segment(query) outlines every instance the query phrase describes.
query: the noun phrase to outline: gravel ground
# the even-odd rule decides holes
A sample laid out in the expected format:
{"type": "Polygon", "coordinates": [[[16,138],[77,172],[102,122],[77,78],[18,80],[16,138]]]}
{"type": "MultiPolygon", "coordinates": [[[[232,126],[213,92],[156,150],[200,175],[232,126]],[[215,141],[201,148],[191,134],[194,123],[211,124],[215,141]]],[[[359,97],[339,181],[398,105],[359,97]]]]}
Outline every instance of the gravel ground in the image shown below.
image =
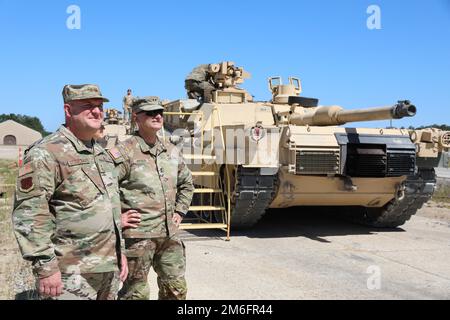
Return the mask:
{"type": "MultiPolygon", "coordinates": [[[[189,286],[188,299],[239,299],[261,300],[273,299],[450,299],[450,206],[448,201],[438,202],[430,201],[406,224],[397,229],[383,230],[371,229],[345,222],[329,212],[310,208],[284,211],[275,210],[266,215],[257,226],[246,232],[232,232],[231,242],[224,241],[223,232],[209,231],[183,234],[187,249],[187,278],[189,286]],[[371,267],[381,272],[381,289],[368,289],[371,267]]],[[[35,299],[34,281],[29,264],[22,260],[10,227],[10,220],[0,222],[3,231],[0,238],[0,299],[35,299]]],[[[156,274],[151,270],[149,278],[151,289],[151,299],[157,299],[156,274]]],[[[6,203],[1,203],[3,209],[8,209],[6,203]]]]}
{"type": "MultiPolygon", "coordinates": [[[[284,213],[284,218],[280,219],[276,212],[271,212],[253,229],[247,232],[233,232],[231,242],[225,242],[221,232],[211,231],[184,234],[187,251],[187,278],[189,286],[188,299],[254,300],[283,299],[450,299],[450,272],[448,268],[450,261],[450,209],[430,202],[402,227],[392,230],[374,230],[351,224],[326,214],[311,212],[300,215],[294,212],[284,213]],[[371,265],[382,274],[381,289],[371,290],[366,287],[371,265]]],[[[2,267],[7,266],[7,270],[1,270],[0,275],[2,286],[0,299],[34,299],[34,282],[29,266],[20,257],[14,242],[8,247],[2,246],[0,260],[2,267]]],[[[150,271],[151,300],[157,299],[156,274],[150,271]]]]}
{"type": "MultiPolygon", "coordinates": [[[[373,229],[345,222],[332,214],[309,209],[302,212],[293,209],[288,212],[276,210],[265,216],[257,226],[246,232],[232,232],[231,242],[223,241],[223,233],[209,232],[196,232],[204,238],[195,237],[190,233],[186,235],[188,296],[189,300],[219,300],[315,299],[450,299],[450,209],[431,203],[424,207],[404,225],[395,229],[373,229]]],[[[151,288],[151,299],[157,299],[156,275],[152,270],[149,281],[151,288]]]]}

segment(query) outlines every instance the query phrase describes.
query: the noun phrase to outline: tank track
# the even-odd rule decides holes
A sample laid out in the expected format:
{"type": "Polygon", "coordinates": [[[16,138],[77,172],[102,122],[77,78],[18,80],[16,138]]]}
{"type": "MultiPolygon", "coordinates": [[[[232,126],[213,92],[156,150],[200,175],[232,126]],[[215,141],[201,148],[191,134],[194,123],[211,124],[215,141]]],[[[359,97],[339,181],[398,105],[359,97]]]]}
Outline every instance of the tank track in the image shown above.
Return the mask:
{"type": "Polygon", "coordinates": [[[405,185],[405,196],[401,199],[394,199],[382,208],[363,208],[359,207],[356,212],[351,212],[350,215],[351,220],[358,223],[373,227],[386,228],[392,228],[400,226],[410,219],[432,196],[436,185],[436,176],[433,168],[428,168],[424,169],[420,169],[417,175],[414,176],[407,179],[405,185]]]}
{"type": "Polygon", "coordinates": [[[278,175],[260,175],[258,168],[243,168],[239,166],[236,170],[236,182],[234,192],[232,198],[231,223],[231,227],[240,229],[250,227],[256,224],[264,214],[274,197],[278,183],[278,175]]]}

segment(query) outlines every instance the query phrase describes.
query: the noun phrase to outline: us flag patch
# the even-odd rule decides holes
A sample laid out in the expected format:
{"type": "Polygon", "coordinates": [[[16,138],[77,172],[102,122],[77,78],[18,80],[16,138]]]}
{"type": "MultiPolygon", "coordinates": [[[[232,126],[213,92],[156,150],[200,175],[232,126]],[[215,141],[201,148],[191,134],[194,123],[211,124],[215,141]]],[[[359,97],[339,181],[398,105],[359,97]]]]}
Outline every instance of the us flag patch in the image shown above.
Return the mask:
{"type": "Polygon", "coordinates": [[[114,159],[117,159],[121,157],[122,156],[120,152],[117,148],[113,148],[109,150],[109,152],[114,159]]]}

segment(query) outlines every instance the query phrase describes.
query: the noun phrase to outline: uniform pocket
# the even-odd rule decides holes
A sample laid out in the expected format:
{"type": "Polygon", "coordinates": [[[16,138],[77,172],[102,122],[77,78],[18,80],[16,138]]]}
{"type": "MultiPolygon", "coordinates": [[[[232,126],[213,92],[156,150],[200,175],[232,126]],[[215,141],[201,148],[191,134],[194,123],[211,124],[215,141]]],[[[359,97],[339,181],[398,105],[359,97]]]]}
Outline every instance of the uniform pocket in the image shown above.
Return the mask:
{"type": "Polygon", "coordinates": [[[154,250],[155,245],[151,239],[134,239],[126,238],[125,240],[126,256],[131,258],[136,257],[143,257],[151,252],[151,250],[154,250]]]}
{"type": "MultiPolygon", "coordinates": [[[[98,183],[94,183],[94,180],[87,174],[85,170],[80,168],[78,169],[67,178],[63,181],[57,189],[56,192],[60,193],[59,199],[63,199],[67,201],[78,203],[84,208],[90,207],[95,200],[102,194],[102,189],[99,188],[98,183]]],[[[102,183],[100,177],[100,183],[102,183]]]]}
{"type": "Polygon", "coordinates": [[[131,164],[130,173],[130,181],[143,181],[147,182],[146,180],[150,178],[150,172],[152,172],[152,169],[148,161],[143,159],[137,159],[136,161],[131,164]]]}
{"type": "Polygon", "coordinates": [[[102,175],[101,177],[110,197],[114,194],[118,194],[119,190],[118,179],[117,173],[115,170],[114,165],[111,159],[111,162],[103,160],[99,161],[99,162],[102,169],[102,175]]]}

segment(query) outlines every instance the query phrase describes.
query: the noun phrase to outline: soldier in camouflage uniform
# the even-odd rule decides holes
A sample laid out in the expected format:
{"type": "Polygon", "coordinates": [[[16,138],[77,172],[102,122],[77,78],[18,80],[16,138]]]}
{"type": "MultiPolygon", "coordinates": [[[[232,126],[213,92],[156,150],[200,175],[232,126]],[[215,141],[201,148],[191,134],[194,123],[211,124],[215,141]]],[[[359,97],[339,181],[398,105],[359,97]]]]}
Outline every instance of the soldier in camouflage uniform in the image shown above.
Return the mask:
{"type": "Polygon", "coordinates": [[[186,299],[187,289],[185,277],[185,250],[184,245],[177,235],[179,224],[189,208],[194,190],[191,173],[183,161],[181,153],[174,145],[160,141],[155,134],[163,127],[163,107],[154,99],[137,99],[133,105],[133,115],[139,127],[139,131],[117,148],[110,151],[112,155],[116,154],[117,159],[127,159],[118,167],[119,171],[120,190],[122,209],[122,221],[129,265],[129,276],[119,294],[119,299],[142,300],[148,300],[150,293],[147,278],[150,267],[153,266],[158,276],[159,299],[186,299]]]}
{"type": "Polygon", "coordinates": [[[31,261],[41,298],[66,299],[115,299],[120,285],[119,279],[124,281],[128,272],[126,258],[122,253],[124,249],[124,243],[121,237],[121,220],[120,201],[114,160],[93,139],[103,121],[103,102],[108,100],[104,98],[96,85],[66,85],[63,90],[64,106],[66,124],[60,127],[58,131],[37,143],[27,151],[24,160],[24,165],[19,171],[16,190],[13,214],[14,232],[24,259],[31,261]]]}
{"type": "Polygon", "coordinates": [[[189,98],[194,99],[201,99],[204,101],[208,101],[210,98],[211,92],[215,89],[213,85],[209,82],[209,76],[208,72],[209,66],[208,64],[203,64],[194,68],[189,75],[185,78],[185,88],[187,91],[189,98]]]}
{"type": "Polygon", "coordinates": [[[124,120],[127,124],[130,120],[131,116],[131,106],[133,101],[132,90],[130,89],[127,90],[127,95],[124,96],[123,99],[124,120]]]}

